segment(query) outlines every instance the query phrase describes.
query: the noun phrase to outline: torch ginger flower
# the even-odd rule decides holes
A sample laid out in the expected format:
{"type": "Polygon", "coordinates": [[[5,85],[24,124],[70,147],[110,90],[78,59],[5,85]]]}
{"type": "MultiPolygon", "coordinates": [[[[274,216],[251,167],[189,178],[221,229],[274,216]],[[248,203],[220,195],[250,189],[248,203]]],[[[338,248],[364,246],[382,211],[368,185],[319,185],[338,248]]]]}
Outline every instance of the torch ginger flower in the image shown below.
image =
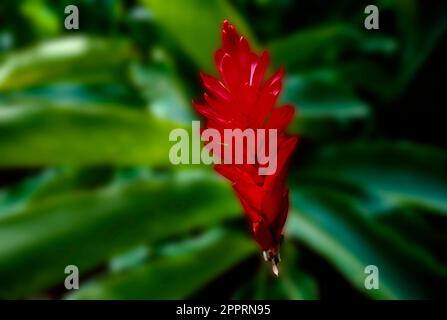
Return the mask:
{"type": "MultiPolygon", "coordinates": [[[[277,100],[282,88],[282,79],[285,72],[281,69],[268,79],[264,80],[267,71],[269,60],[269,54],[265,51],[259,56],[251,50],[248,41],[236,31],[235,27],[228,22],[224,20],[222,32],[222,47],[215,52],[215,63],[219,73],[220,79],[201,73],[201,76],[205,90],[203,102],[193,102],[195,108],[206,120],[205,127],[217,129],[223,137],[225,129],[275,129],[277,141],[276,160],[276,171],[269,175],[260,175],[258,169],[264,165],[258,162],[251,164],[228,164],[222,160],[219,164],[215,164],[214,169],[232,182],[232,186],[244,210],[249,222],[253,236],[263,251],[264,258],[272,262],[274,274],[278,275],[279,247],[289,208],[288,193],[286,182],[289,161],[298,141],[298,136],[288,136],[285,131],[293,117],[295,108],[290,105],[276,107],[277,100]]],[[[257,144],[265,145],[269,143],[268,135],[261,142],[257,136],[257,144]]],[[[222,154],[213,154],[223,159],[222,154]]]]}

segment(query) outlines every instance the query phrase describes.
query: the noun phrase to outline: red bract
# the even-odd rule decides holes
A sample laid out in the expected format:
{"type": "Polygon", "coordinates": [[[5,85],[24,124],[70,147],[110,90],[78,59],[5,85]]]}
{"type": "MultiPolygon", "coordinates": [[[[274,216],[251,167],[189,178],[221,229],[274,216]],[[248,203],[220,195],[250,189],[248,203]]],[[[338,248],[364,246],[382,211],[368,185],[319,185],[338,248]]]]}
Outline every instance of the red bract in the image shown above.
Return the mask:
{"type": "MultiPolygon", "coordinates": [[[[289,160],[298,140],[297,136],[289,136],[284,132],[293,117],[295,108],[289,105],[277,107],[277,100],[282,88],[282,80],[284,72],[281,68],[268,79],[264,80],[269,62],[269,54],[265,51],[259,56],[252,51],[247,40],[238,34],[234,26],[224,20],[222,32],[222,47],[215,52],[215,63],[219,73],[220,80],[206,74],[201,74],[205,90],[203,102],[193,102],[195,109],[206,118],[205,128],[212,128],[218,130],[223,137],[225,129],[277,129],[277,166],[276,172],[270,175],[259,175],[258,170],[262,165],[257,162],[253,164],[216,164],[214,168],[219,173],[230,180],[250,222],[251,229],[255,239],[264,251],[264,257],[275,264],[279,260],[278,253],[279,245],[289,208],[288,193],[286,182],[289,160]]],[[[269,143],[267,134],[263,143],[269,143]]],[[[218,157],[224,158],[220,153],[218,157]]]]}

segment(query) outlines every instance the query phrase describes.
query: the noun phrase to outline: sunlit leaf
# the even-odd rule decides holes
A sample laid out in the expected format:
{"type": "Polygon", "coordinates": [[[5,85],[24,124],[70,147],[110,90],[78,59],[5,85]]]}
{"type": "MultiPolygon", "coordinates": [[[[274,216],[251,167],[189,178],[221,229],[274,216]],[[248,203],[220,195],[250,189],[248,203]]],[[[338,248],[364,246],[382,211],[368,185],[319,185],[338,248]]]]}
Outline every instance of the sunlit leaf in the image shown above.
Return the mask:
{"type": "Polygon", "coordinates": [[[118,40],[109,40],[80,36],[74,36],[41,43],[20,52],[13,52],[5,58],[0,65],[0,91],[19,89],[57,81],[78,80],[93,82],[103,79],[117,78],[124,64],[133,54],[131,46],[127,42],[118,40]]]}

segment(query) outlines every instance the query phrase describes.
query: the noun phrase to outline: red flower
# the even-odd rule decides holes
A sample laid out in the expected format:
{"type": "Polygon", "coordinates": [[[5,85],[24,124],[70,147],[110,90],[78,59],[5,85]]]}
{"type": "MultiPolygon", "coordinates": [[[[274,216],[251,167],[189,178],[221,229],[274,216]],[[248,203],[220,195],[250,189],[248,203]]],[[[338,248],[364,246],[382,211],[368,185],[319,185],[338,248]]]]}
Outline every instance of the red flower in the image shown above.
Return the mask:
{"type": "MultiPolygon", "coordinates": [[[[286,180],[289,160],[298,140],[296,136],[289,137],[285,131],[294,114],[294,107],[289,105],[277,107],[277,100],[282,88],[283,69],[279,70],[264,82],[269,62],[269,54],[265,51],[259,56],[252,51],[247,40],[238,34],[234,26],[224,20],[222,32],[222,47],[215,52],[215,62],[221,79],[216,79],[208,75],[201,74],[205,90],[204,101],[199,103],[193,102],[194,106],[198,112],[206,118],[205,128],[212,128],[218,130],[223,137],[225,129],[276,129],[277,136],[276,165],[276,172],[270,175],[260,175],[258,169],[265,166],[257,161],[253,164],[220,164],[214,166],[216,171],[230,180],[249,220],[252,232],[255,239],[264,251],[264,257],[274,263],[274,270],[277,274],[276,264],[279,260],[279,245],[288,212],[288,189],[286,185],[286,180]]],[[[269,143],[269,130],[265,137],[256,137],[256,142],[267,147],[269,143]]],[[[223,163],[223,155],[214,153],[214,156],[220,157],[223,163]]],[[[248,157],[248,152],[244,152],[244,159],[248,157]]]]}

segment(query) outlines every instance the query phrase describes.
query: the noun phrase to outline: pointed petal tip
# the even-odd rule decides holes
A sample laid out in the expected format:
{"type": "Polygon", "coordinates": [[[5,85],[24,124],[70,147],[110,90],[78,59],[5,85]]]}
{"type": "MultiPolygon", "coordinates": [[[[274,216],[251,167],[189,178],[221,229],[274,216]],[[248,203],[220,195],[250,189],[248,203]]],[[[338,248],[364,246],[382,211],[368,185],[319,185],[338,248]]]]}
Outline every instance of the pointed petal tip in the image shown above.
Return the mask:
{"type": "Polygon", "coordinates": [[[274,263],[272,266],[272,270],[276,277],[279,277],[279,269],[277,265],[277,264],[274,263]]]}
{"type": "Polygon", "coordinates": [[[228,21],[229,20],[224,20],[223,26],[222,29],[222,34],[224,38],[224,43],[228,41],[234,45],[239,41],[239,36],[235,26],[228,21]]]}
{"type": "Polygon", "coordinates": [[[267,252],[265,250],[262,252],[264,260],[265,261],[267,262],[268,260],[267,252]]]}
{"type": "Polygon", "coordinates": [[[229,19],[225,19],[223,22],[223,28],[222,26],[223,31],[227,32],[235,28],[234,27],[228,20],[229,19]]]}
{"type": "Polygon", "coordinates": [[[201,71],[200,70],[199,75],[201,80],[204,86],[207,87],[207,84],[214,79],[213,77],[201,71]]]}

